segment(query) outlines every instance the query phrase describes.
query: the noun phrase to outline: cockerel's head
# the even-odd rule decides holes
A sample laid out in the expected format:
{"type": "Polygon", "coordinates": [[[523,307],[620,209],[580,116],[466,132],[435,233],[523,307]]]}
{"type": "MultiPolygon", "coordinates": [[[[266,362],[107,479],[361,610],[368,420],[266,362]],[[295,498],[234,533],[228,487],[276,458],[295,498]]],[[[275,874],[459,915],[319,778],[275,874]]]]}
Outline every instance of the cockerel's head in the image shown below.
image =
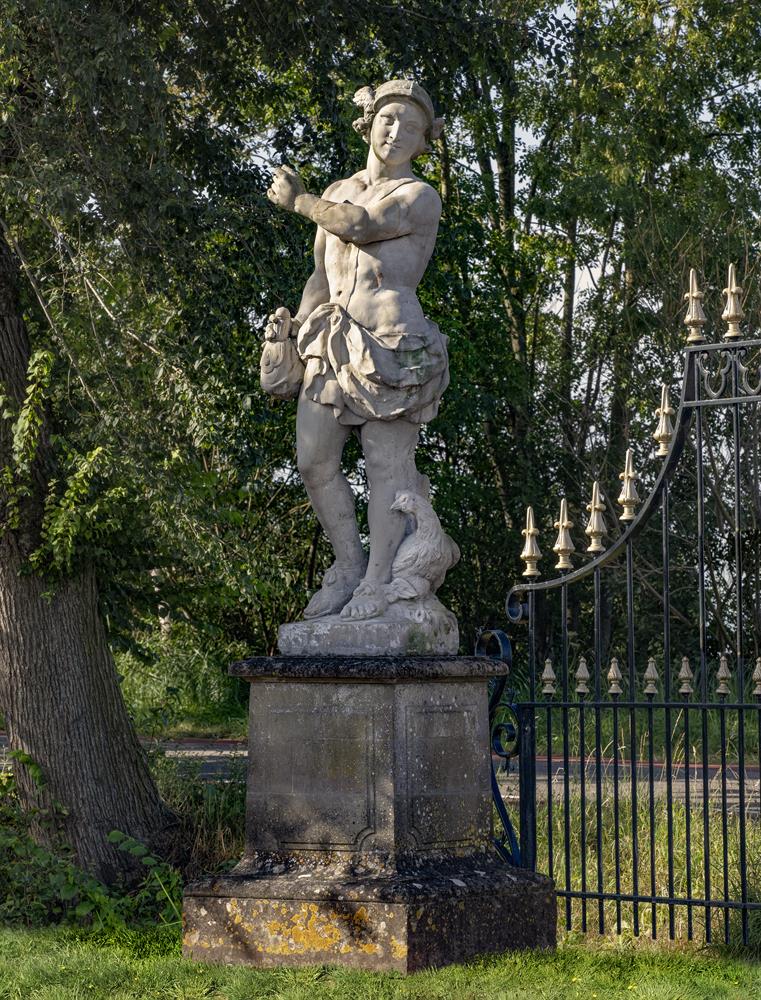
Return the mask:
{"type": "Polygon", "coordinates": [[[411,491],[398,491],[390,509],[404,514],[417,515],[428,503],[421,495],[411,491]]]}

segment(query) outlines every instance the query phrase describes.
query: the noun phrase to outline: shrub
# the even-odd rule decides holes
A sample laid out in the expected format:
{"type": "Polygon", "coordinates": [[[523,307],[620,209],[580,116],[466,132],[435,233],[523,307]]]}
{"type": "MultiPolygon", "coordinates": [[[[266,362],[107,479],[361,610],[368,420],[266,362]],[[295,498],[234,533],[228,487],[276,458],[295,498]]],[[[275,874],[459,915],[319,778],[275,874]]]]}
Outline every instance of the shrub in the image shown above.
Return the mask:
{"type": "Polygon", "coordinates": [[[110,841],[140,860],[145,868],[145,877],[131,890],[107,887],[75,865],[71,849],[56,837],[57,819],[54,810],[47,814],[24,811],[17,795],[15,779],[11,771],[0,771],[0,924],[39,926],[51,923],[79,924],[98,931],[113,931],[121,928],[159,923],[167,925],[180,925],[181,877],[179,871],[149,854],[145,846],[116,830],[109,836],[110,841]],[[49,827],[55,846],[48,848],[36,843],[31,831],[33,823],[49,827]]]}

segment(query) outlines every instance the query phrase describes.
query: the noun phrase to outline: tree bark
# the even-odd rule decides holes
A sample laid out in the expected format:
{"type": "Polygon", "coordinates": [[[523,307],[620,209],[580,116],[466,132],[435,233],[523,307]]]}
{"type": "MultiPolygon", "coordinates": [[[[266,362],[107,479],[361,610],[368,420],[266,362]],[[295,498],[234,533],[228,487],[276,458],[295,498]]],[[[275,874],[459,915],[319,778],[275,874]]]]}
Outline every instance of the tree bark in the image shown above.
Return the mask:
{"type": "MultiPolygon", "coordinates": [[[[22,497],[18,528],[8,526],[4,503],[0,511],[0,710],[5,718],[11,749],[27,754],[42,770],[43,784],[40,788],[27,766],[17,765],[19,793],[25,806],[47,810],[55,806],[62,833],[74,851],[79,864],[107,883],[135,874],[135,860],[106,841],[109,832],[117,829],[147,844],[152,851],[168,857],[174,838],[176,818],[161,800],[124,704],[99,609],[95,573],[91,566],[80,567],[71,577],[52,582],[28,571],[27,560],[38,539],[44,490],[54,460],[45,430],[39,440],[30,494],[22,497]]],[[[9,398],[19,405],[24,397],[30,346],[19,303],[17,262],[0,234],[0,380],[9,398]]],[[[9,422],[0,420],[0,468],[11,461],[9,422]]],[[[34,834],[47,843],[57,835],[49,823],[39,822],[34,834]]]]}

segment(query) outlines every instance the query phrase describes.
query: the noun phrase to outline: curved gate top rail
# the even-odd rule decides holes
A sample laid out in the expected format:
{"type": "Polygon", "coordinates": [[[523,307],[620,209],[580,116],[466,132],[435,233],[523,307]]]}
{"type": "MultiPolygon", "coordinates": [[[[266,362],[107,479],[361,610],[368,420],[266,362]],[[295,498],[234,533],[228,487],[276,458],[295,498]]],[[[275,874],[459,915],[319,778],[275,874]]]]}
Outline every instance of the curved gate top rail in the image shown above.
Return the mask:
{"type": "MultiPolygon", "coordinates": [[[[610,548],[602,550],[601,535],[597,530],[605,506],[601,507],[599,482],[593,485],[593,497],[587,508],[591,516],[586,531],[590,538],[589,553],[600,553],[586,565],[543,582],[521,582],[509,591],[506,602],[507,617],[513,623],[520,622],[528,609],[516,597],[532,592],[554,589],[577,581],[617,558],[636,537],[658,507],[661,496],[680,460],[687,435],[696,410],[706,407],[724,406],[736,408],[744,404],[761,402],[761,357],[753,357],[755,351],[761,349],[761,339],[744,339],[739,332],[739,322],[744,317],[738,300],[742,290],[736,283],[734,265],[730,265],[728,287],[725,291],[728,301],[722,318],[730,320],[723,342],[707,343],[700,332],[706,321],[701,304],[703,295],[698,289],[695,269],[690,271],[690,290],[684,297],[690,301],[685,323],[690,329],[686,347],[681,397],[674,428],[671,424],[672,409],[667,384],[662,386],[661,405],[656,411],[658,425],[653,436],[660,446],[658,454],[667,456],[656,481],[637,517],[632,515],[632,504],[624,504],[626,489],[638,478],[634,472],[631,452],[627,452],[627,466],[620,476],[623,484],[618,503],[625,508],[620,520],[628,523],[625,530],[610,548]]],[[[535,526],[533,509],[529,506],[523,535],[526,541],[521,558],[528,564],[523,577],[539,577],[537,562],[542,557],[535,539],[539,533],[535,526]]],[[[553,550],[559,556],[555,569],[568,569],[567,558],[575,550],[566,533],[567,518],[562,508],[560,519],[554,526],[560,531],[553,550]]],[[[698,435],[699,458],[702,464],[702,441],[698,435]]],[[[634,491],[634,504],[640,502],[634,491]]]]}
{"type": "MultiPolygon", "coordinates": [[[[706,321],[695,271],[691,271],[685,322],[688,330],[680,403],[675,415],[664,385],[654,436],[664,463],[640,510],[632,450],[627,451],[619,498],[622,533],[606,548],[608,506],[598,482],[594,482],[585,531],[591,561],[575,570],[567,502],[562,500],[555,545],[557,576],[540,582],[538,532],[530,506],[524,531],[524,579],[509,591],[506,602],[509,623],[529,625],[525,654],[513,653],[517,672],[526,671],[527,700],[507,699],[505,682],[491,698],[493,752],[519,761],[520,841],[514,836],[498,781],[494,782],[498,813],[505,832],[498,840],[514,863],[548,869],[565,901],[566,926],[587,930],[588,907],[596,908],[598,930],[604,933],[607,912],[615,912],[616,931],[622,932],[622,907],[631,905],[633,932],[640,932],[640,906],[650,908],[652,936],[657,936],[661,913],[668,916],[668,936],[679,936],[683,914],[690,939],[699,916],[708,942],[718,912],[727,943],[737,935],[747,944],[761,908],[761,827],[749,807],[761,814],[761,658],[748,665],[747,608],[746,573],[743,564],[744,417],[746,406],[761,403],[761,340],[742,335],[741,289],[730,265],[723,317],[727,328],[722,342],[708,344],[702,332],[706,321]],[[731,491],[721,568],[733,619],[733,649],[722,653],[717,669],[709,667],[707,633],[715,624],[715,608],[707,606],[706,553],[719,533],[706,531],[705,422],[720,407],[727,436],[722,446],[731,491]],[[697,581],[692,596],[697,655],[692,667],[687,657],[672,659],[672,518],[669,493],[689,440],[695,481],[694,554],[686,560],[697,581]],[[634,573],[638,539],[660,509],[660,569],[656,588],[661,618],[635,622],[635,606],[642,604],[634,573]],[[621,584],[622,655],[603,662],[602,571],[623,558],[626,584],[621,584]],[[574,586],[585,579],[592,583],[588,655],[583,655],[585,635],[574,586]],[[538,597],[543,607],[559,597],[559,616],[539,622],[547,658],[537,676],[538,597]],[[748,867],[748,836],[758,845],[759,871],[748,867]],[[647,666],[637,655],[637,643],[648,646],[647,666]],[[716,689],[709,692],[709,669],[714,669],[716,689]],[[648,794],[640,801],[639,785],[646,782],[648,794]],[[750,712],[758,726],[745,727],[750,712]]],[[[750,480],[758,491],[758,472],[750,480]]]]}

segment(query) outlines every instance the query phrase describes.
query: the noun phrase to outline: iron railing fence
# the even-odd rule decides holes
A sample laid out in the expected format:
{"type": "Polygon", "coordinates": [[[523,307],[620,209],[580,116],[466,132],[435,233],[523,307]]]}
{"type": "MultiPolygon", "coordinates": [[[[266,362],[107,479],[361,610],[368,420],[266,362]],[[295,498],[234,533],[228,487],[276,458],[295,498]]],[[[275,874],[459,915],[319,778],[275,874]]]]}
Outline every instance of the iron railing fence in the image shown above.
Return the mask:
{"type": "MultiPolygon", "coordinates": [[[[548,872],[555,880],[567,928],[622,931],[627,923],[639,935],[645,921],[652,936],[752,941],[761,938],[761,630],[759,623],[759,403],[761,399],[761,341],[741,335],[740,291],[730,267],[723,341],[707,344],[701,331],[705,321],[694,271],[691,276],[686,323],[689,330],[678,413],[674,413],[664,386],[656,434],[663,465],[639,512],[633,453],[628,451],[619,494],[621,533],[605,548],[610,506],[599,483],[594,483],[585,532],[592,561],[573,569],[572,525],[565,500],[556,525],[557,577],[538,582],[540,554],[532,509],[527,512],[524,580],[508,592],[507,611],[517,652],[511,678],[501,678],[490,694],[494,758],[517,763],[517,777],[495,773],[493,784],[500,829],[496,844],[506,861],[548,872]],[[515,804],[521,817],[517,834],[508,818],[515,804]]],[[[500,633],[483,633],[477,651],[512,661],[511,639],[500,633]]]]}

